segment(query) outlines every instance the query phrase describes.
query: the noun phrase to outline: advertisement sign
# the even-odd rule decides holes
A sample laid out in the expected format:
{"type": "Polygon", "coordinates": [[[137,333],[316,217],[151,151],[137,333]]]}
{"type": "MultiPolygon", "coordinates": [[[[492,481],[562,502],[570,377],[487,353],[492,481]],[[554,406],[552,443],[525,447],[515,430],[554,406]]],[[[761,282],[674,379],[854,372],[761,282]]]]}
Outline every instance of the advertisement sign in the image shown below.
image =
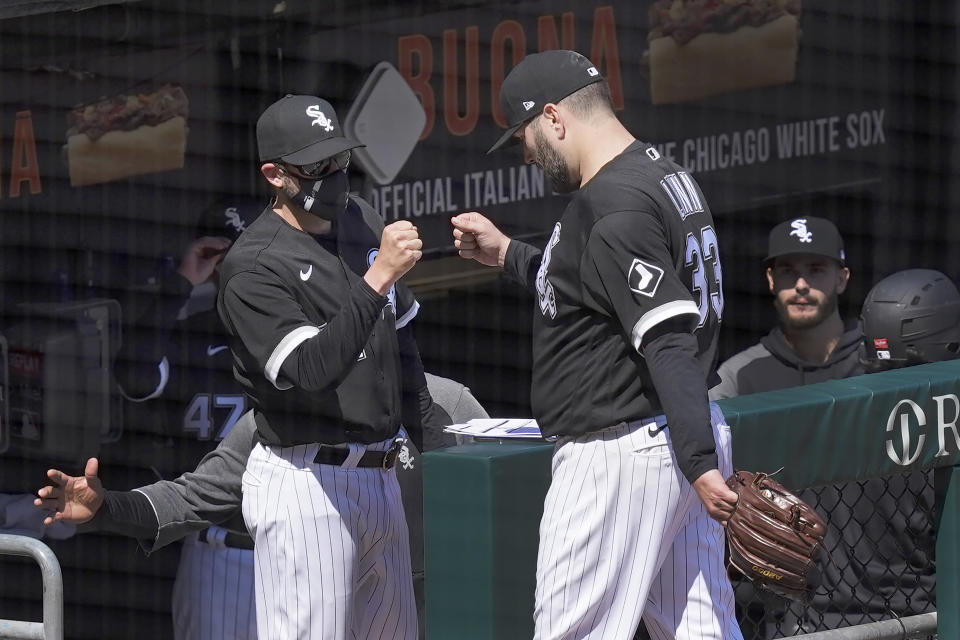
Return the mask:
{"type": "Polygon", "coordinates": [[[30,61],[22,68],[3,72],[5,94],[0,110],[0,204],[4,211],[6,297],[14,300],[61,301],[86,294],[115,297],[116,291],[93,291],[93,287],[122,288],[140,279],[140,275],[156,271],[159,256],[180,253],[185,239],[191,237],[201,211],[222,187],[220,92],[216,54],[201,47],[128,51],[121,56],[105,51],[82,58],[72,56],[72,67],[30,61]],[[132,267],[142,261],[143,269],[132,267]]]}
{"type": "MultiPolygon", "coordinates": [[[[23,69],[4,71],[4,86],[15,87],[0,112],[0,196],[15,208],[99,215],[145,223],[189,225],[213,192],[245,190],[258,183],[252,126],[261,108],[283,93],[313,93],[331,100],[344,117],[364,76],[384,61],[396,68],[422,104],[425,116],[395,122],[419,130],[419,143],[401,169],[384,185],[371,176],[365,194],[388,222],[403,218],[417,221],[429,255],[452,251],[448,217],[466,210],[480,210],[514,237],[543,237],[565,206],[537,166],[525,164],[516,147],[486,155],[506,124],[497,94],[507,72],[529,52],[568,47],[586,54],[608,80],[615,112],[638,138],[651,143],[696,176],[717,217],[806,194],[878,188],[889,178],[889,167],[913,115],[896,79],[908,76],[921,43],[899,37],[899,27],[915,20],[904,3],[835,3],[819,0],[734,4],[721,2],[615,1],[597,5],[547,0],[471,7],[400,18],[370,19],[280,40],[277,48],[249,54],[276,36],[267,23],[227,46],[210,37],[206,44],[97,52],[53,65],[30,59],[23,69]],[[25,197],[42,195],[54,202],[23,204],[25,197]]],[[[80,229],[70,233],[92,247],[102,243],[103,233],[80,229]]]]}
{"type": "Polygon", "coordinates": [[[450,245],[447,217],[465,210],[481,210],[509,234],[519,236],[543,234],[563,210],[563,197],[554,195],[538,168],[525,164],[515,149],[485,155],[506,125],[497,95],[504,76],[525,54],[555,48],[573,48],[588,56],[606,77],[617,114],[637,137],[648,142],[696,175],[717,216],[803,193],[857,188],[882,182],[893,133],[900,129],[902,113],[890,99],[887,80],[898,61],[883,56],[897,16],[882,15],[898,8],[816,2],[750,3],[741,6],[722,2],[680,3],[663,0],[647,3],[615,2],[592,6],[567,2],[534,2],[511,5],[508,12],[498,7],[481,7],[380,23],[373,38],[367,25],[324,34],[306,48],[320,58],[345,50],[361,68],[382,59],[392,62],[418,95],[427,114],[419,145],[396,180],[373,188],[371,199],[386,220],[415,219],[430,248],[450,245]]]}

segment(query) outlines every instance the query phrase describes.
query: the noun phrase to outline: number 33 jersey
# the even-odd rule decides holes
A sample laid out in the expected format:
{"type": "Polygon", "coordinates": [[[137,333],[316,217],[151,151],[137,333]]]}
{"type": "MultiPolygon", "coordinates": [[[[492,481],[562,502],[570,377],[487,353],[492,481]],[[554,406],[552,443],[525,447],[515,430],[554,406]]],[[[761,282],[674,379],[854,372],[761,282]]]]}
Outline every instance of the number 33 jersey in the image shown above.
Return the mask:
{"type": "Polygon", "coordinates": [[[711,212],[693,177],[645,143],[636,141],[601,169],[583,188],[575,192],[541,253],[521,243],[511,243],[505,272],[535,288],[538,306],[534,313],[532,407],[545,435],[578,435],[662,412],[642,351],[644,339],[652,328],[667,320],[679,320],[694,331],[698,341],[698,357],[707,380],[714,370],[718,330],[723,310],[722,280],[717,237],[711,212]]]}

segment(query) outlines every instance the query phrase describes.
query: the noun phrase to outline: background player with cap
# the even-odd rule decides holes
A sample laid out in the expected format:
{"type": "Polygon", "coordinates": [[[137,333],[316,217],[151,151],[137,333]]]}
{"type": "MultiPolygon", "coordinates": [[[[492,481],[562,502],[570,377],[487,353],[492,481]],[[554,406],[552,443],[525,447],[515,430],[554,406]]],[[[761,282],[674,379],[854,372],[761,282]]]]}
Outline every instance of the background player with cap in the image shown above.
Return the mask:
{"type": "MultiPolygon", "coordinates": [[[[217,289],[217,267],[228,247],[259,214],[263,207],[249,200],[218,200],[202,211],[194,240],[190,243],[175,273],[161,275],[159,290],[145,296],[146,305],[125,304],[124,312],[137,318],[128,326],[117,362],[117,378],[127,400],[128,427],[120,440],[104,447],[99,458],[113,477],[115,469],[134,463],[167,479],[191,469],[228,434],[247,407],[243,390],[233,376],[226,334],[215,308],[217,289]]],[[[247,533],[241,514],[221,526],[201,530],[184,539],[172,599],[174,637],[182,639],[256,638],[253,580],[253,542],[247,533]]],[[[137,514],[138,509],[156,511],[146,493],[121,494],[121,508],[137,514]]],[[[135,486],[144,483],[144,478],[125,478],[135,486]]]]}
{"type": "Polygon", "coordinates": [[[407,529],[393,466],[403,442],[399,438],[401,421],[419,446],[421,422],[440,415],[433,407],[409,322],[419,307],[408,290],[397,282],[422,255],[417,229],[407,220],[386,226],[369,204],[350,194],[346,171],[351,149],[362,145],[345,137],[331,105],[318,97],[287,95],[269,106],[259,117],[256,128],[261,173],[274,190],[274,201],[229,250],[222,264],[218,309],[230,336],[236,376],[251,401],[259,441],[250,454],[243,480],[243,514],[255,542],[257,623],[260,637],[343,638],[416,638],[417,626],[407,529]]]}
{"type": "Polygon", "coordinates": [[[859,361],[859,351],[862,335],[856,319],[844,322],[838,311],[838,298],[845,292],[850,277],[842,237],[834,224],[827,219],[811,216],[803,216],[784,221],[770,230],[765,274],[779,322],[761,341],[726,360],[717,370],[722,382],[709,391],[712,400],[848,377],[862,373],[859,361]]]}
{"type": "MultiPolygon", "coordinates": [[[[796,216],[774,226],[769,232],[767,254],[764,263],[766,279],[779,323],[757,343],[727,359],[717,369],[722,382],[710,390],[709,395],[713,400],[850,377],[863,373],[860,357],[862,336],[859,322],[854,319],[845,322],[839,315],[838,299],[846,290],[850,276],[843,240],[836,226],[829,220],[813,216],[796,216]]],[[[752,582],[735,573],[733,577],[741,627],[747,637],[770,638],[786,624],[783,619],[786,603],[781,600],[760,597],[752,582]]],[[[817,497],[803,494],[814,505],[817,497]]]]}
{"type": "Polygon", "coordinates": [[[713,219],[702,193],[690,174],[629,133],[614,115],[606,83],[590,61],[573,51],[549,51],[525,57],[504,80],[499,98],[511,125],[491,151],[514,138],[521,143],[525,160],[540,165],[557,191],[574,193],[543,251],[507,237],[482,215],[472,212],[453,217],[454,239],[462,257],[497,266],[537,295],[533,333],[532,409],[544,434],[558,436],[540,530],[535,613],[535,639],[544,640],[630,638],[643,617],[652,638],[742,638],[734,616],[733,595],[723,564],[724,537],[721,525],[733,511],[737,497],[723,482],[731,470],[730,432],[719,409],[707,402],[707,379],[713,372],[717,333],[723,310],[720,259],[713,219]]]}

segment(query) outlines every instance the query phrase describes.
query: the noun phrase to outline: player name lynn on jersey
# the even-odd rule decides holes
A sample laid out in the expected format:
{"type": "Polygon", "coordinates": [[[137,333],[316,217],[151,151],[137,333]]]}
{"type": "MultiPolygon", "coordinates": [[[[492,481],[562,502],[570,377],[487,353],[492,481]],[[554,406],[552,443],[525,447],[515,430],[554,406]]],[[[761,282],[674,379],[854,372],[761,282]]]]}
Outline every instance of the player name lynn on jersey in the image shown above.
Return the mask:
{"type": "MultiPolygon", "coordinates": [[[[563,298],[575,303],[580,296],[581,279],[589,290],[591,274],[580,272],[582,255],[597,260],[596,268],[603,272],[604,288],[610,295],[611,278],[621,279],[640,307],[648,311],[676,301],[670,308],[677,312],[681,302],[691,298],[699,315],[698,328],[707,325],[712,311],[719,323],[723,309],[722,280],[717,239],[709,209],[695,180],[684,170],[644,143],[635,142],[575,195],[563,217],[555,226],[542,252],[534,284],[542,317],[546,320],[556,320],[563,298]],[[637,217],[630,212],[645,212],[653,199],[658,214],[637,217]],[[658,245],[648,239],[666,236],[668,246],[658,245]],[[608,238],[599,243],[588,238],[598,234],[608,238]],[[610,256],[604,257],[592,251],[598,248],[610,256]],[[683,256],[679,270],[672,268],[683,256]]],[[[693,306],[686,303],[683,312],[692,312],[693,306]]]]}
{"type": "MultiPolygon", "coordinates": [[[[684,224],[685,240],[683,249],[684,265],[682,273],[697,306],[699,318],[698,329],[707,325],[712,313],[718,325],[722,318],[724,302],[722,288],[722,271],[719,255],[719,243],[711,216],[698,185],[688,173],[662,157],[653,146],[646,147],[645,154],[658,165],[665,164],[669,167],[659,181],[659,186],[684,224]],[[694,225],[687,219],[696,214],[705,214],[706,219],[694,225]]],[[[630,289],[643,295],[652,295],[663,272],[659,267],[637,261],[630,269],[630,289]]]]}

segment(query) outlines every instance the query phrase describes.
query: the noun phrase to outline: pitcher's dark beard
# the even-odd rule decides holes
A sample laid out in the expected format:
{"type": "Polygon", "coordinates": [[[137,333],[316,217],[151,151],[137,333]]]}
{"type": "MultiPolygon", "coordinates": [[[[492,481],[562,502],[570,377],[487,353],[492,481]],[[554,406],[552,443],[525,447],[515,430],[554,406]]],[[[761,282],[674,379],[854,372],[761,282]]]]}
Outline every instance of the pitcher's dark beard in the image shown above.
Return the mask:
{"type": "Polygon", "coordinates": [[[550,182],[554,191],[558,193],[569,193],[579,188],[579,183],[571,180],[568,165],[559,153],[551,148],[541,130],[539,123],[534,126],[535,162],[543,171],[550,182]]]}

